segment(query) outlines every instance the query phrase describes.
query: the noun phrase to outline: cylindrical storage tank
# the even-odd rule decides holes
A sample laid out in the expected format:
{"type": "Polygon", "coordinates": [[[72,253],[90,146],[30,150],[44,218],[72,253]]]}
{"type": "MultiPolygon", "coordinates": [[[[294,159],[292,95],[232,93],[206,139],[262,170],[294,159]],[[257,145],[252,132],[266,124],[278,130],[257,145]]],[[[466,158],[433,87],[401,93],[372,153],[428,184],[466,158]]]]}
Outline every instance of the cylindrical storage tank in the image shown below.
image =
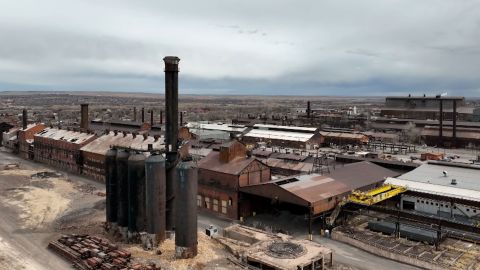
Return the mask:
{"type": "Polygon", "coordinates": [[[140,232],[145,231],[145,159],[145,155],[138,153],[134,153],[136,154],[131,154],[128,160],[128,232],[140,232]]]}
{"type": "Polygon", "coordinates": [[[106,152],[105,158],[105,173],[106,195],[106,222],[117,222],[117,181],[116,174],[117,176],[116,162],[117,150],[111,149],[106,152]]]}
{"type": "Polygon", "coordinates": [[[116,158],[117,180],[118,181],[117,188],[117,199],[118,203],[117,212],[117,222],[118,226],[123,227],[128,227],[128,166],[129,152],[125,151],[118,150],[116,158]]]}
{"type": "Polygon", "coordinates": [[[198,175],[198,170],[196,166],[192,161],[184,162],[183,161],[178,164],[176,169],[175,190],[176,205],[175,228],[175,254],[176,258],[194,258],[197,254],[197,195],[198,185],[197,181],[198,175]]]}
{"type": "Polygon", "coordinates": [[[166,220],[166,215],[165,211],[166,203],[166,172],[165,170],[166,162],[163,156],[159,154],[153,154],[145,160],[146,176],[146,232],[150,234],[155,234],[158,242],[165,240],[166,220]]]}

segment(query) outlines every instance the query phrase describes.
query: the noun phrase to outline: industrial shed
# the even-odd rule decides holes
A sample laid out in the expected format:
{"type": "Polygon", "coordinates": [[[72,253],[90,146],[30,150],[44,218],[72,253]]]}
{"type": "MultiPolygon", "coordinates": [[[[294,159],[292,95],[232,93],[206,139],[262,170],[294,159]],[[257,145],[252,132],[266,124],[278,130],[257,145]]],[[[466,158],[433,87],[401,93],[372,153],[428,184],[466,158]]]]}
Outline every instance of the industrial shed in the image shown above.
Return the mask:
{"type": "Polygon", "coordinates": [[[315,146],[319,146],[323,143],[323,139],[318,132],[318,128],[287,126],[266,125],[260,124],[255,124],[253,128],[242,136],[242,141],[246,143],[253,144],[260,142],[265,142],[271,145],[296,148],[309,149],[314,149],[315,146]]]}
{"type": "Polygon", "coordinates": [[[354,190],[367,190],[381,185],[387,177],[391,177],[398,176],[398,173],[366,161],[349,164],[335,170],[329,174],[324,175],[316,174],[312,174],[292,176],[277,180],[259,184],[239,188],[242,193],[249,194],[253,205],[258,206],[252,210],[261,211],[265,204],[258,203],[254,202],[263,198],[275,202],[279,205],[285,203],[299,207],[312,216],[320,215],[333,209],[340,201],[354,190]]]}
{"type": "Polygon", "coordinates": [[[453,127],[443,127],[442,136],[440,140],[439,131],[439,127],[435,126],[425,126],[421,133],[421,137],[424,142],[428,145],[432,146],[437,145],[441,142],[446,146],[454,145],[457,147],[465,147],[480,146],[480,129],[476,128],[466,128],[458,127],[456,130],[456,138],[453,137],[453,127]]]}
{"type": "Polygon", "coordinates": [[[117,147],[138,150],[147,150],[150,143],[154,150],[160,150],[164,148],[163,142],[164,142],[163,138],[155,137],[144,135],[136,135],[128,133],[109,132],[109,133],[102,136],[91,142],[80,149],[83,162],[83,167],[82,174],[92,177],[96,180],[104,182],[105,178],[104,166],[106,152],[112,147],[117,147]]]}
{"type": "Polygon", "coordinates": [[[369,142],[369,137],[366,135],[358,133],[335,132],[320,132],[321,137],[322,136],[323,140],[322,140],[324,144],[331,144],[342,145],[349,144],[360,145],[365,144],[369,142]]]}
{"type": "Polygon", "coordinates": [[[450,162],[431,161],[427,164],[425,164],[410,172],[394,178],[387,178],[386,183],[409,188],[407,192],[401,195],[401,202],[400,206],[402,210],[411,210],[466,221],[473,219],[480,220],[480,187],[479,182],[480,166],[464,164],[457,164],[450,162]]]}

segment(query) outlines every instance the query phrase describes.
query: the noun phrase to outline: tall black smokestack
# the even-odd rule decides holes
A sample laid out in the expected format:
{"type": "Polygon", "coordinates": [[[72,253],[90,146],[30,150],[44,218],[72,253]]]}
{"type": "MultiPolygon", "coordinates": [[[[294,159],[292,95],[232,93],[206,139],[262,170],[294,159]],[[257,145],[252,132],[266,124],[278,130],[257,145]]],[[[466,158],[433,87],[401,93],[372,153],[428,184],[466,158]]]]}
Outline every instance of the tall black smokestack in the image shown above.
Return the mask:
{"type": "Polygon", "coordinates": [[[135,123],[137,120],[137,110],[135,106],[133,109],[133,117],[135,119],[133,119],[135,123]]]}
{"type": "Polygon", "coordinates": [[[164,124],[163,123],[163,110],[161,110],[160,113],[160,125],[164,124]]]}
{"type": "Polygon", "coordinates": [[[166,204],[166,229],[172,231],[175,226],[175,205],[174,201],[175,197],[175,190],[174,186],[175,180],[175,166],[177,161],[178,139],[178,74],[179,70],[178,66],[180,59],[174,56],[168,56],[163,59],[165,63],[165,92],[166,132],[165,136],[167,168],[166,171],[166,195],[167,199],[166,204]]]}
{"type": "Polygon", "coordinates": [[[183,126],[183,114],[184,114],[181,110],[180,115],[180,122],[179,126],[183,126]]]}
{"type": "Polygon", "coordinates": [[[89,119],[88,104],[81,104],[81,115],[80,130],[83,132],[88,131],[89,127],[89,119]]]}
{"type": "Polygon", "coordinates": [[[150,114],[150,121],[152,128],[154,124],[154,117],[153,113],[154,113],[153,109],[151,109],[150,114]]]}
{"type": "Polygon", "coordinates": [[[145,112],[143,107],[141,110],[141,118],[143,124],[145,121],[145,112]]]}
{"type": "Polygon", "coordinates": [[[22,114],[22,126],[23,130],[26,130],[27,128],[27,118],[28,118],[27,114],[27,110],[25,109],[23,109],[22,114]]]}
{"type": "Polygon", "coordinates": [[[307,117],[310,118],[311,116],[311,106],[310,101],[307,101],[307,117]]]}
{"type": "Polygon", "coordinates": [[[440,146],[443,146],[443,101],[441,95],[440,97],[440,107],[439,124],[439,142],[440,146]]]}
{"type": "Polygon", "coordinates": [[[452,124],[452,135],[454,147],[456,147],[456,143],[457,137],[456,139],[457,119],[457,100],[454,99],[453,102],[453,107],[452,124]]]}

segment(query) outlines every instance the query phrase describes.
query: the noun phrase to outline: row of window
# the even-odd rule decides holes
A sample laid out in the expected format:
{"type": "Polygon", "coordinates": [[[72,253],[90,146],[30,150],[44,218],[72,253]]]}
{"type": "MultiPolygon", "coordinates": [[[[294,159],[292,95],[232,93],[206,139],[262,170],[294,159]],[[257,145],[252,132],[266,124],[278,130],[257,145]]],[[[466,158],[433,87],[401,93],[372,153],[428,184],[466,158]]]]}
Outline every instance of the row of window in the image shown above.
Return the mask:
{"type": "MultiPolygon", "coordinates": [[[[430,202],[428,201],[416,199],[418,200],[415,202],[428,205],[433,205],[441,207],[449,208],[450,206],[449,204],[445,204],[436,202],[435,203],[431,201],[430,202]]],[[[477,213],[477,209],[472,209],[473,213],[477,213]]],[[[471,209],[470,208],[466,208],[466,211],[469,212],[470,212],[471,209]]],[[[453,209],[457,209],[457,205],[456,207],[454,204],[453,209]]]]}
{"type": "Polygon", "coordinates": [[[230,199],[229,201],[224,200],[220,200],[212,198],[206,196],[204,197],[201,195],[197,195],[197,206],[212,210],[216,212],[220,212],[224,214],[227,214],[227,206],[231,206],[232,203],[230,199]]]}

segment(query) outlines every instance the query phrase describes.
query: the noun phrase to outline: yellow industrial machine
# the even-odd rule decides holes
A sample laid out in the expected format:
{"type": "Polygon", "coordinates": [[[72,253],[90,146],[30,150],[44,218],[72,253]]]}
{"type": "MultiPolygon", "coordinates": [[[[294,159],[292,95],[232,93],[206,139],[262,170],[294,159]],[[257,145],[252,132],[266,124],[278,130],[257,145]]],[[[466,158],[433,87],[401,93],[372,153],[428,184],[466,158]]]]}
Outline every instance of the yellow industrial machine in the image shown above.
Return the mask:
{"type": "Polygon", "coordinates": [[[386,184],[374,189],[365,192],[359,191],[354,191],[343,201],[339,202],[329,217],[327,217],[326,222],[329,226],[333,226],[336,219],[341,211],[341,209],[344,205],[348,203],[352,203],[364,205],[368,206],[373,205],[396,196],[408,190],[404,187],[386,184]]]}
{"type": "Polygon", "coordinates": [[[407,191],[407,189],[403,187],[391,185],[383,185],[383,186],[376,188],[366,192],[357,191],[353,191],[349,196],[347,200],[350,202],[365,205],[373,205],[382,201],[389,199],[407,191]]]}

